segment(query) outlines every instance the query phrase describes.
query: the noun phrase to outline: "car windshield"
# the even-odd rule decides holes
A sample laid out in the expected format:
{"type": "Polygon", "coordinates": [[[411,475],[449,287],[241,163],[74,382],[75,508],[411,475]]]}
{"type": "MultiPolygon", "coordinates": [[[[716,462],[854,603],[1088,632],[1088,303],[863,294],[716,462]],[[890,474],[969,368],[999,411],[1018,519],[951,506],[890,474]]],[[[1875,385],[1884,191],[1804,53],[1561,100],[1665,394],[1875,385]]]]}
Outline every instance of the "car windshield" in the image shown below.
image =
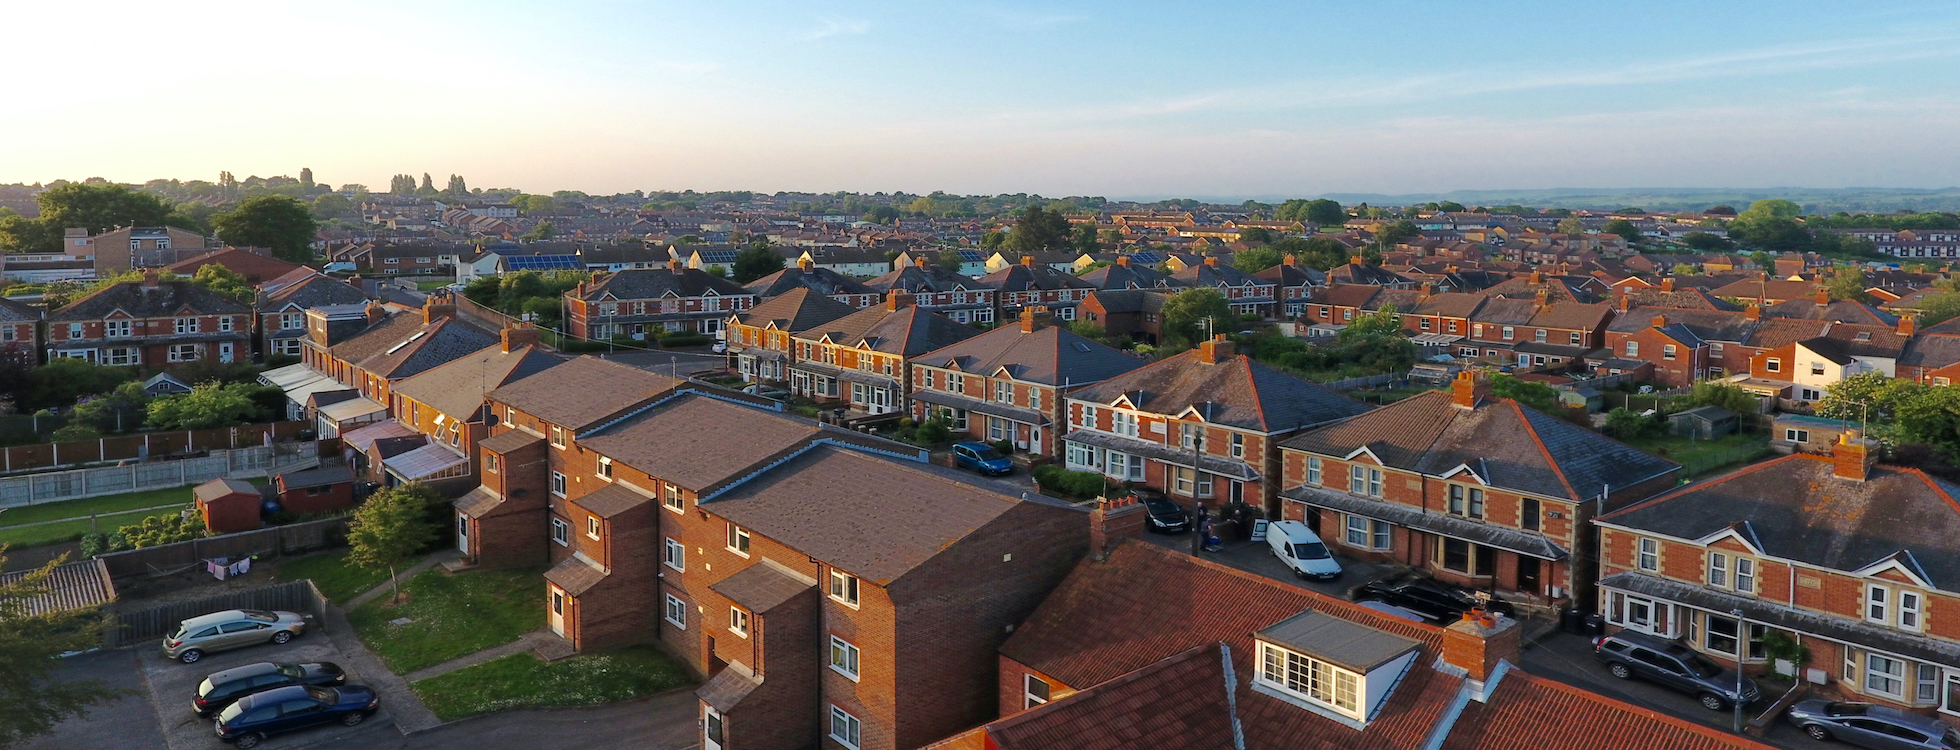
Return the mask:
{"type": "Polygon", "coordinates": [[[983,446],[970,449],[977,459],[987,461],[995,460],[1002,457],[1000,453],[994,448],[990,446],[983,446]]]}
{"type": "Polygon", "coordinates": [[[245,712],[245,701],[240,701],[230,705],[219,714],[218,720],[222,722],[230,722],[235,720],[245,712]]]}
{"type": "Polygon", "coordinates": [[[200,683],[197,693],[198,696],[205,696],[210,694],[214,686],[211,680],[208,678],[200,683]]]}
{"type": "Polygon", "coordinates": [[[281,665],[277,668],[279,672],[296,679],[303,677],[304,673],[302,668],[297,665],[281,665]]]}
{"type": "Polygon", "coordinates": [[[1847,702],[1832,702],[1826,704],[1824,708],[1825,714],[1832,717],[1859,716],[1865,716],[1870,704],[1847,702]]]}
{"type": "Polygon", "coordinates": [[[246,618],[251,620],[268,623],[277,622],[278,618],[273,614],[269,612],[248,610],[242,611],[246,618]]]}
{"type": "Polygon", "coordinates": [[[330,705],[337,703],[337,694],[331,689],[316,687],[308,687],[304,689],[313,700],[330,705]]]}
{"type": "Polygon", "coordinates": [[[1942,740],[1946,745],[1954,747],[1960,747],[1960,733],[1950,728],[1946,728],[1942,730],[1942,740]]]}
{"type": "Polygon", "coordinates": [[[1704,678],[1710,678],[1721,674],[1723,670],[1720,666],[1703,656],[1696,654],[1687,659],[1690,669],[1698,676],[1704,678]]]}
{"type": "Polygon", "coordinates": [[[1151,513],[1158,515],[1167,516],[1175,514],[1181,514],[1181,509],[1169,501],[1153,498],[1143,500],[1147,508],[1151,513]]]}
{"type": "Polygon", "coordinates": [[[1330,556],[1323,544],[1318,542],[1294,544],[1296,558],[1310,560],[1324,559],[1330,556]]]}

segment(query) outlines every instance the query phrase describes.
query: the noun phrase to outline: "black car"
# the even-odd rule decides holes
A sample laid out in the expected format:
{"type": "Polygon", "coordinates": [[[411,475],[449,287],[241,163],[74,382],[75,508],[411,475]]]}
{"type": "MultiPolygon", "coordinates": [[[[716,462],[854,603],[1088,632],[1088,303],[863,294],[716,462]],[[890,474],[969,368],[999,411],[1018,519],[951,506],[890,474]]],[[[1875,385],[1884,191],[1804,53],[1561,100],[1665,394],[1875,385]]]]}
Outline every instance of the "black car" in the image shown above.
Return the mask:
{"type": "Polygon", "coordinates": [[[1191,519],[1184,510],[1161,494],[1140,491],[1134,493],[1139,502],[1144,506],[1147,514],[1147,530],[1156,533],[1174,534],[1188,531],[1191,527],[1191,519]]]}
{"type": "Polygon", "coordinates": [[[1596,659],[1605,664],[1612,676],[1627,680],[1638,678],[1696,696],[1701,705],[1711,710],[1725,710],[1739,703],[1746,706],[1761,698],[1761,692],[1756,683],[1720,666],[1705,656],[1678,642],[1629,631],[1623,631],[1613,635],[1596,638],[1593,643],[1596,659]]]}
{"type": "Polygon", "coordinates": [[[336,723],[351,727],[361,723],[378,709],[378,697],[370,688],[359,686],[332,688],[309,686],[289,686],[243,697],[219,714],[214,726],[219,738],[242,749],[255,747],[272,734],[328,723],[336,723]]]}
{"type": "MultiPolygon", "coordinates": [[[[1357,601],[1378,601],[1418,613],[1434,622],[1449,623],[1460,619],[1464,613],[1478,606],[1476,598],[1467,590],[1429,579],[1412,578],[1401,580],[1389,580],[1372,582],[1359,587],[1352,596],[1357,601]]],[[[1508,603],[1493,599],[1484,606],[1486,610],[1508,616],[1514,616],[1514,610],[1508,603]]]]}
{"type": "Polygon", "coordinates": [[[347,678],[344,672],[336,663],[313,663],[291,664],[263,662],[212,673],[201,683],[192,702],[192,709],[201,716],[207,716],[220,711],[244,696],[293,685],[307,685],[331,687],[343,684],[347,678]]]}

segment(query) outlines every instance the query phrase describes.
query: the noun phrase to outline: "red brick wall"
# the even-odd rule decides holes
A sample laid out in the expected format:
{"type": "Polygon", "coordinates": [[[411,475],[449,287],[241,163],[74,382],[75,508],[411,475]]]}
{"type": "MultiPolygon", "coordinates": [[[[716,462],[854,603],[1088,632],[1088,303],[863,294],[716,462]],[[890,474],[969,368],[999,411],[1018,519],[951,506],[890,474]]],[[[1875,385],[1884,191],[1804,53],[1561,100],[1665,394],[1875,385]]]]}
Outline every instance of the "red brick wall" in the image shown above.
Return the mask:
{"type": "Polygon", "coordinates": [[[724,716],[729,746],[746,750],[797,750],[811,746],[827,721],[827,709],[820,715],[818,708],[818,679],[849,681],[828,669],[819,660],[828,658],[828,636],[819,630],[820,598],[814,588],[802,593],[753,620],[750,640],[762,655],[755,666],[764,678],[762,685],[745,697],[735,711],[724,716]]]}
{"type": "Polygon", "coordinates": [[[280,494],[280,501],[284,512],[295,515],[326,513],[352,508],[354,504],[352,482],[344,482],[328,486],[312,488],[318,494],[311,494],[306,488],[290,490],[280,494]]]}

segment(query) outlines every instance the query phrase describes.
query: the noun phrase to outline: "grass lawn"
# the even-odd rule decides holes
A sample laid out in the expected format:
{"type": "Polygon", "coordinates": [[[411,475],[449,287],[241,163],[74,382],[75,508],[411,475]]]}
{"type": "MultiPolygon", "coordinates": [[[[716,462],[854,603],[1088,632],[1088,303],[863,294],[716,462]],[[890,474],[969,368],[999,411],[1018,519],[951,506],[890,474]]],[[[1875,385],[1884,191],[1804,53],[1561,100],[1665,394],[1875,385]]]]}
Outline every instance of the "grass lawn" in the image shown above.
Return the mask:
{"type": "Polygon", "coordinates": [[[190,487],[182,487],[41,504],[11,508],[0,512],[0,528],[28,523],[73,518],[85,518],[92,513],[111,513],[178,503],[188,505],[192,500],[190,487]]]}
{"type": "Polygon", "coordinates": [[[283,560],[275,567],[275,577],[281,581],[312,579],[323,595],[337,602],[343,602],[387,581],[386,571],[375,572],[345,564],[345,552],[330,552],[283,560]]]}
{"type": "MultiPolygon", "coordinates": [[[[11,528],[0,528],[0,545],[20,548],[74,541],[91,532],[91,524],[88,518],[34,526],[11,528]]],[[[155,516],[174,518],[181,511],[173,509],[148,513],[136,512],[124,512],[116,514],[105,514],[98,517],[95,528],[103,533],[112,532],[123,526],[138,524],[148,517],[155,516]]]]}
{"type": "Polygon", "coordinates": [[[470,716],[504,709],[594,705],[620,701],[681,687],[692,682],[684,670],[653,645],[636,645],[605,653],[572,657],[549,665],[528,654],[516,654],[411,684],[411,688],[443,722],[470,716]]]}
{"type": "Polygon", "coordinates": [[[427,571],[403,583],[410,600],[396,607],[385,595],[347,614],[351,623],[365,642],[399,675],[515,640],[525,633],[543,628],[545,621],[545,600],[540,568],[514,570],[478,571],[449,575],[439,569],[427,571]],[[388,622],[405,616],[413,621],[399,627],[388,622]]]}
{"type": "Polygon", "coordinates": [[[1767,435],[1747,433],[1735,433],[1715,440],[1692,440],[1683,436],[1666,435],[1627,441],[1632,446],[1646,452],[1683,464],[1685,476],[1699,476],[1736,464],[1748,462],[1769,454],[1767,435]]]}

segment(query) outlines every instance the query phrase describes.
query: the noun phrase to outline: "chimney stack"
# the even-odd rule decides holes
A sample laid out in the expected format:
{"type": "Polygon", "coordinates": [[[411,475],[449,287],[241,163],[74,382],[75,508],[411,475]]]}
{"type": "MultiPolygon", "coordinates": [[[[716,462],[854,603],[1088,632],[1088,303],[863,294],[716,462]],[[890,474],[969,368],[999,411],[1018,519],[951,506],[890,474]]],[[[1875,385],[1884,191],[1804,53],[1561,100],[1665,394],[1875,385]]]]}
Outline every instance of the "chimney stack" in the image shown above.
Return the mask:
{"type": "MultiPolygon", "coordinates": [[[[797,267],[804,272],[808,272],[812,270],[814,266],[813,260],[807,257],[798,258],[797,267]]],[[[921,257],[921,263],[924,264],[924,259],[921,257]]]]}
{"type": "Polygon", "coordinates": [[[1670,276],[1662,279],[1662,284],[1661,289],[1665,292],[1670,292],[1674,291],[1674,278],[1670,276]]]}
{"type": "Polygon", "coordinates": [[[915,297],[912,293],[900,290],[893,290],[886,295],[886,310],[895,311],[914,305],[915,297]]]}
{"type": "Polygon", "coordinates": [[[1747,320],[1760,320],[1762,311],[1761,305],[1757,304],[1749,304],[1745,309],[1744,315],[1747,320]]]}
{"type": "Polygon", "coordinates": [[[1122,255],[1119,255],[1115,261],[1115,265],[1126,268],[1130,267],[1132,263],[1132,259],[1127,253],[1122,255]]]}
{"type": "Polygon", "coordinates": [[[142,286],[150,288],[156,288],[159,284],[160,273],[155,269],[146,269],[143,273],[143,279],[142,286]]]}
{"type": "Polygon", "coordinates": [[[1536,291],[1535,298],[1535,303],[1538,309],[1547,309],[1550,305],[1550,296],[1548,287],[1541,287],[1536,291]]]}
{"type": "Polygon", "coordinates": [[[1828,290],[1820,289],[1815,293],[1815,301],[1818,306],[1827,306],[1831,302],[1828,290]]]}
{"type": "Polygon", "coordinates": [[[1630,294],[1623,293],[1618,296],[1618,310],[1623,313],[1628,311],[1631,306],[1630,294]]]}
{"type": "Polygon", "coordinates": [[[1905,314],[1900,317],[1897,326],[1897,331],[1899,335],[1910,337],[1914,335],[1916,330],[1916,319],[1910,314],[1905,314]]]}
{"type": "Polygon", "coordinates": [[[1204,259],[1204,264],[1213,267],[1217,267],[1219,259],[1215,256],[1206,256],[1204,259]]]}
{"type": "Polygon", "coordinates": [[[501,332],[502,351],[508,353],[529,346],[536,346],[540,340],[540,334],[531,321],[517,321],[503,328],[501,332]]]}
{"type": "Polygon", "coordinates": [[[1045,306],[1031,306],[1023,309],[1020,315],[1020,328],[1025,333],[1032,333],[1048,325],[1052,318],[1052,312],[1045,306]]]}
{"type": "MultiPolygon", "coordinates": [[[[921,254],[915,258],[915,265],[921,269],[926,269],[930,267],[931,263],[929,259],[925,255],[921,254]]],[[[803,261],[799,260],[799,266],[803,261]]]]}
{"type": "Polygon", "coordinates": [[[1876,463],[1876,441],[1863,438],[1858,430],[1852,429],[1841,433],[1838,442],[1833,445],[1831,456],[1834,475],[1839,478],[1862,482],[1868,478],[1871,466],[1876,463]]]}
{"type": "Polygon", "coordinates": [[[1035,264],[1035,258],[1031,255],[1022,255],[1020,263],[1024,266],[1032,268],[1035,264]]]}
{"type": "Polygon", "coordinates": [[[1667,324],[1667,317],[1663,314],[1653,316],[1652,321],[1652,326],[1655,328],[1664,328],[1667,324]]]}
{"type": "Polygon", "coordinates": [[[1288,253],[1283,260],[1282,265],[1289,266],[1298,266],[1298,258],[1296,254],[1288,253]]]}
{"type": "Polygon", "coordinates": [[[1216,364],[1234,357],[1236,353],[1235,343],[1231,341],[1223,334],[1217,334],[1211,339],[1200,343],[1198,349],[1198,360],[1208,364],[1216,364]]]}
{"type": "Polygon", "coordinates": [[[1495,613],[1473,610],[1464,614],[1462,619],[1445,627],[1443,634],[1442,660],[1450,665],[1466,670],[1468,679],[1481,683],[1497,670],[1499,661],[1507,661],[1515,665],[1520,660],[1522,628],[1517,620],[1495,613]]]}
{"type": "Polygon", "coordinates": [[[1419,299],[1425,300],[1433,296],[1434,292],[1434,283],[1431,281],[1423,281],[1419,287],[1419,299]]]}
{"type": "Polygon", "coordinates": [[[364,309],[367,325],[372,326],[381,322],[386,319],[387,315],[386,309],[382,304],[377,301],[370,300],[364,309]]]}
{"type": "Polygon", "coordinates": [[[1356,254],[1358,255],[1352,255],[1349,260],[1351,265],[1361,265],[1365,262],[1363,256],[1356,254]]]}
{"type": "Polygon", "coordinates": [[[1542,283],[1542,276],[1539,270],[1533,269],[1528,278],[1530,284],[1538,284],[1542,283]]]}
{"type": "Polygon", "coordinates": [[[1092,559],[1099,561],[1106,560],[1110,552],[1125,539],[1140,538],[1146,527],[1148,515],[1143,506],[1134,496],[1114,498],[1099,498],[1090,516],[1090,552],[1092,559]]]}
{"type": "Polygon", "coordinates": [[[1488,386],[1484,383],[1481,373],[1474,370],[1466,369],[1459,372],[1452,384],[1453,403],[1457,406],[1463,408],[1474,408],[1481,397],[1488,392],[1488,386]]]}
{"type": "Polygon", "coordinates": [[[423,308],[425,323],[432,323],[441,319],[451,317],[455,314],[456,306],[452,297],[445,293],[431,293],[426,300],[423,308]]]}

